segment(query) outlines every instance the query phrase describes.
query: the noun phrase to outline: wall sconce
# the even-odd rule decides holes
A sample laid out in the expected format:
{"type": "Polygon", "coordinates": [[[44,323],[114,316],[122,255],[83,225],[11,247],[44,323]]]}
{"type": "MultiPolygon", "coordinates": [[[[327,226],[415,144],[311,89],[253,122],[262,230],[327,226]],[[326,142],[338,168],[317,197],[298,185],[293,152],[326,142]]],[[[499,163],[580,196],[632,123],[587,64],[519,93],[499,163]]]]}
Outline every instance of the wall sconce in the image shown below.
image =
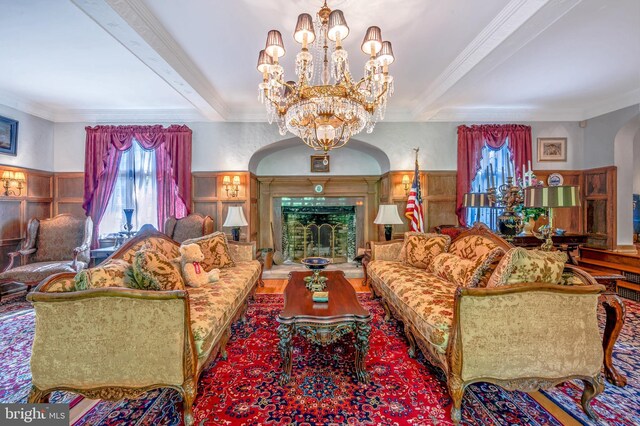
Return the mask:
{"type": "Polygon", "coordinates": [[[411,185],[411,181],[409,176],[406,174],[405,174],[402,179],[402,183],[404,188],[405,194],[407,196],[408,196],[411,185]]]}
{"type": "Polygon", "coordinates": [[[233,198],[238,197],[239,193],[240,181],[240,176],[233,176],[232,180],[230,176],[227,175],[223,177],[223,185],[227,195],[227,197],[231,197],[233,198]]]}
{"type": "Polygon", "coordinates": [[[6,170],[2,173],[2,177],[0,179],[5,190],[5,196],[13,195],[14,196],[20,196],[23,185],[26,181],[25,176],[23,172],[15,172],[6,170]],[[16,188],[14,189],[10,188],[12,183],[16,183],[16,188]]]}

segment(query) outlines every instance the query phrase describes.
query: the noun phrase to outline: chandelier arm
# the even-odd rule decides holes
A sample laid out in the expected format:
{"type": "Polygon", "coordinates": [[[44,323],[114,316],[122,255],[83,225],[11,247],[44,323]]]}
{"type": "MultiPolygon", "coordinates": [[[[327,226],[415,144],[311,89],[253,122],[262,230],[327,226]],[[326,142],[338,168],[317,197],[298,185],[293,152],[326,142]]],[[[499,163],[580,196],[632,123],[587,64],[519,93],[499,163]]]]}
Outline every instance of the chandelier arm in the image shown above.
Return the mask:
{"type": "Polygon", "coordinates": [[[381,97],[383,97],[388,91],[388,83],[386,82],[385,81],[382,92],[377,96],[375,102],[374,100],[374,104],[377,104],[381,97]]]}

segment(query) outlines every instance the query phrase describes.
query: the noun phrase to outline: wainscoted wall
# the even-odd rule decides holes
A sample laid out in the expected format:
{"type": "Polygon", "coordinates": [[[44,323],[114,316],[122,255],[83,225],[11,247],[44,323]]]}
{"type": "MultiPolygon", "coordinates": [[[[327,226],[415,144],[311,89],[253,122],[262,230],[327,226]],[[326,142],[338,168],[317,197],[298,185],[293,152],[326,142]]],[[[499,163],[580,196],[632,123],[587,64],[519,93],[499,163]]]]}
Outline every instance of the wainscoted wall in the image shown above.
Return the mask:
{"type": "Polygon", "coordinates": [[[84,208],[82,208],[84,188],[84,173],[80,172],[70,172],[66,173],[54,173],[54,215],[66,213],[76,216],[85,216],[84,208]]]}
{"type": "MultiPolygon", "coordinates": [[[[423,200],[423,207],[425,226],[425,230],[429,230],[434,226],[446,224],[458,224],[457,217],[455,213],[456,195],[456,171],[421,171],[420,176],[420,181],[423,200]]],[[[394,171],[384,174],[381,179],[380,188],[380,204],[397,204],[399,214],[403,217],[406,208],[407,194],[402,183],[403,176],[407,174],[412,181],[413,177],[413,169],[403,171],[394,171]]],[[[409,230],[408,223],[401,225],[394,225],[394,238],[402,238],[404,232],[409,230]]],[[[383,226],[379,231],[379,239],[384,239],[383,226]]]]}
{"type": "Polygon", "coordinates": [[[226,218],[229,206],[242,206],[246,218],[249,223],[248,227],[241,228],[241,241],[253,241],[257,239],[259,223],[258,218],[258,186],[256,177],[248,172],[230,172],[192,172],[192,212],[211,216],[214,221],[215,230],[224,231],[230,235],[231,229],[222,226],[226,218]],[[224,175],[240,177],[240,190],[237,197],[228,197],[223,184],[224,175]]]}
{"type": "Polygon", "coordinates": [[[15,251],[26,234],[26,224],[32,217],[42,219],[51,217],[53,201],[53,173],[35,170],[13,167],[0,166],[0,173],[5,170],[22,171],[25,175],[26,181],[19,195],[4,196],[4,188],[0,195],[0,266],[5,267],[8,261],[7,253],[15,251]]]}

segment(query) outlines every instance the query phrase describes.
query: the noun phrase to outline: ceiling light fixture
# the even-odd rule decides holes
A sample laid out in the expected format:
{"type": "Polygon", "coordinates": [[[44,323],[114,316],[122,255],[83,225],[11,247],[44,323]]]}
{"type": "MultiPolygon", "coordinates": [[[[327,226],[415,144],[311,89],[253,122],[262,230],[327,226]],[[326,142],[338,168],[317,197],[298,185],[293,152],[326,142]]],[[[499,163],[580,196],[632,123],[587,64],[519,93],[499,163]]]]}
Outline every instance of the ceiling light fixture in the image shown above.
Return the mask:
{"type": "Polygon", "coordinates": [[[330,150],[344,146],[351,137],[365,129],[370,134],[378,120],[383,120],[388,96],[393,94],[393,78],[388,72],[388,66],[395,61],[391,43],[382,40],[381,29],[375,25],[368,28],[361,46],[362,51],[370,57],[364,68],[364,77],[356,82],[352,77],[349,68],[347,51],[343,49],[342,42],[351,33],[342,10],[330,10],[325,1],[314,22],[310,14],[299,14],[293,37],[295,41],[303,46],[297,55],[295,71],[299,81],[285,81],[283,68],[279,63],[279,58],[286,54],[281,33],[276,30],[269,31],[265,49],[260,51],[257,68],[264,78],[259,85],[259,98],[266,106],[269,123],[277,122],[281,136],[288,131],[299,137],[310,147],[327,155],[330,150]],[[316,61],[321,61],[321,71],[314,74],[314,55],[309,50],[310,44],[315,53],[316,61]]]}

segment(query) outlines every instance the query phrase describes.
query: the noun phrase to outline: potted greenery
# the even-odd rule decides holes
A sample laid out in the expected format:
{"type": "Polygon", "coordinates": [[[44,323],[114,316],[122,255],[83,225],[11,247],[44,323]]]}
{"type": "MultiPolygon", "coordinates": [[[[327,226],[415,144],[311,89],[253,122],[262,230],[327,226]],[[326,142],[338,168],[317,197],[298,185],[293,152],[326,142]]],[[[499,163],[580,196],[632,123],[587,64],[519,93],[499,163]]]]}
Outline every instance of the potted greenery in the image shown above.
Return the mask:
{"type": "Polygon", "coordinates": [[[519,205],[514,208],[514,211],[522,217],[524,223],[523,232],[524,235],[532,235],[532,231],[535,225],[535,221],[539,218],[546,215],[546,208],[526,207],[519,205]]]}

